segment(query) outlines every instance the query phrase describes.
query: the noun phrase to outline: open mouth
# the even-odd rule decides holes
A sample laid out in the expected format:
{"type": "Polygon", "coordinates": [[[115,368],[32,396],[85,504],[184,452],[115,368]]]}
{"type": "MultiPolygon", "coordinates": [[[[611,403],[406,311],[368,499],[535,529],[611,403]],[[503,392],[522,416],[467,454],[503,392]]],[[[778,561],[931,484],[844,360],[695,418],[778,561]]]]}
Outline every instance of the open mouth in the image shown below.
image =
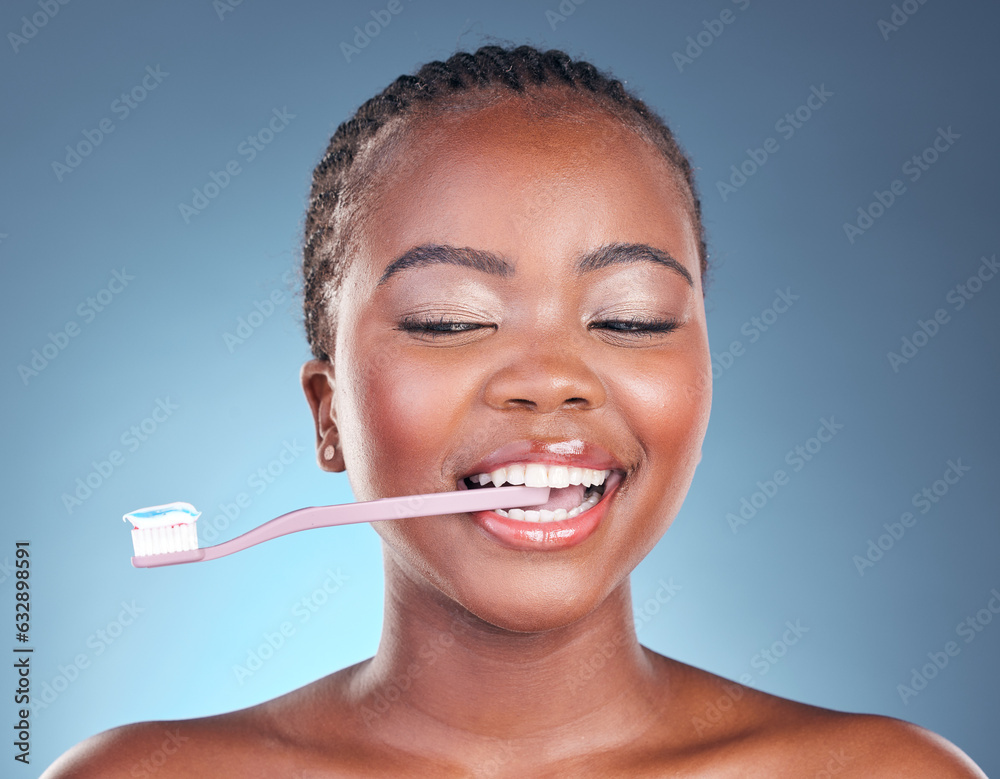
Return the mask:
{"type": "Polygon", "coordinates": [[[491,472],[471,475],[459,480],[466,489],[484,489],[507,485],[550,486],[549,499],[545,504],[520,508],[494,510],[498,515],[516,520],[537,523],[556,522],[572,518],[591,509],[601,501],[609,485],[618,483],[623,476],[622,472],[614,470],[602,470],[559,465],[548,465],[533,463],[515,463],[491,472]]]}

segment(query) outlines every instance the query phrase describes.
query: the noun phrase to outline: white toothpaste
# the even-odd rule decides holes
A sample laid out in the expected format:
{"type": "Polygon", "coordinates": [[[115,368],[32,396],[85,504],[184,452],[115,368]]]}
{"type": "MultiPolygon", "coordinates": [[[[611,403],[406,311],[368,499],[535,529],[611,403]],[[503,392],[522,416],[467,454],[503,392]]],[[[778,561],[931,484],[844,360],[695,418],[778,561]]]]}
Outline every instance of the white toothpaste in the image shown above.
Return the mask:
{"type": "Polygon", "coordinates": [[[158,553],[192,550],[198,548],[196,521],[200,515],[193,505],[185,502],[174,502],[167,504],[144,508],[123,515],[123,520],[133,523],[132,537],[136,556],[142,556],[158,553]]]}

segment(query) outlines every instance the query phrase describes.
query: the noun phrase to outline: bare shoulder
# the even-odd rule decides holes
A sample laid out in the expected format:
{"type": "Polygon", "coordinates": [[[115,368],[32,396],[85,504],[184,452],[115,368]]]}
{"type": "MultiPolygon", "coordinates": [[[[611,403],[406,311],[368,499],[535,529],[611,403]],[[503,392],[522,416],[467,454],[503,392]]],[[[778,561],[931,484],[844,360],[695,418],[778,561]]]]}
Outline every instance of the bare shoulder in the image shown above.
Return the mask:
{"type": "Polygon", "coordinates": [[[263,763],[272,760],[282,753],[282,743],[257,721],[250,709],[198,719],[167,721],[149,721],[125,725],[107,730],[84,740],[67,751],[46,770],[41,779],[138,779],[155,776],[160,779],[214,776],[258,776],[263,763]]]}
{"type": "Polygon", "coordinates": [[[680,724],[678,745],[684,754],[699,756],[689,768],[702,770],[726,764],[734,767],[734,776],[747,776],[746,765],[753,765],[762,777],[806,776],[935,778],[940,779],[985,779],[985,775],[966,754],[946,739],[922,727],[892,717],[842,712],[801,703],[757,690],[685,664],[668,661],[685,716],[680,724]]]}
{"type": "Polygon", "coordinates": [[[143,722],[116,727],[87,738],[67,751],[48,768],[40,779],[143,779],[183,779],[206,776],[251,779],[279,776],[359,776],[359,751],[354,739],[349,738],[349,706],[342,706],[341,687],[348,683],[356,667],[351,667],[274,699],[236,711],[195,719],[143,722]]]}
{"type": "Polygon", "coordinates": [[[186,747],[192,738],[185,722],[154,722],[150,721],[126,725],[110,729],[92,736],[77,744],[62,755],[42,774],[41,779],[85,779],[150,776],[161,769],[164,776],[184,776],[188,774],[177,771],[186,760],[186,747]]]}
{"type": "Polygon", "coordinates": [[[822,710],[827,721],[817,734],[819,738],[844,744],[840,756],[853,770],[848,776],[907,777],[914,779],[986,779],[986,774],[960,749],[942,736],[912,723],[890,717],[866,714],[854,714],[822,710]]]}

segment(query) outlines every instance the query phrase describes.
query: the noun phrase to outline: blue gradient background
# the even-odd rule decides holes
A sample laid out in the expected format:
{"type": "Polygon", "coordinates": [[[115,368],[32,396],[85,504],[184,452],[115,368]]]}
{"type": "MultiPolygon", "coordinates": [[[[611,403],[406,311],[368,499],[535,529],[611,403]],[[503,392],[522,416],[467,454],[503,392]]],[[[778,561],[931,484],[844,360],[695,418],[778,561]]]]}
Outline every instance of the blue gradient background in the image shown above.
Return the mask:
{"type": "MultiPolygon", "coordinates": [[[[69,3],[23,46],[3,49],[3,180],[0,209],[6,494],[0,560],[11,565],[15,540],[31,540],[33,685],[61,692],[33,716],[32,767],[3,770],[8,775],[35,775],[76,741],[126,721],[204,716],[261,702],[373,654],[378,644],[382,603],[380,544],[370,526],[355,526],[297,534],[209,564],[148,571],[131,569],[126,510],[180,498],[196,504],[222,540],[299,506],[352,500],[345,474],[322,474],[309,447],[314,435],[297,374],[308,354],[292,277],[311,172],[336,125],[397,76],[429,60],[496,40],[560,48],[610,70],[668,119],[697,166],[715,269],[707,300],[713,354],[739,338],[747,351],[716,377],[713,415],[699,472],[676,524],[632,577],[641,641],[656,650],[767,691],[821,706],[899,716],[940,732],[999,775],[1000,617],[965,644],[955,626],[985,607],[1000,584],[996,412],[1000,345],[1000,278],[991,281],[959,312],[944,299],[997,251],[998,7],[988,2],[930,0],[886,41],[875,23],[892,12],[889,2],[793,3],[584,3],[554,27],[546,16],[558,3],[412,2],[349,63],[339,47],[385,3],[244,2],[220,19],[210,1],[69,3]],[[136,278],[43,371],[24,382],[17,369],[123,268],[136,278]],[[897,177],[908,191],[852,245],[842,227],[897,177]],[[725,202],[715,185],[770,135],[780,150],[725,202]],[[940,307],[952,320],[896,373],[886,356],[940,307]],[[243,171],[186,225],[177,207],[234,157],[243,171]],[[862,577],[852,560],[908,509],[918,522],[862,577]],[[791,480],[736,534],[725,518],[781,467],[791,480]],[[951,639],[962,652],[905,705],[896,689],[951,639]],[[60,183],[51,166],[105,117],[115,130],[60,183]],[[736,20],[681,73],[672,56],[727,7],[736,20]],[[950,458],[972,467],[926,515],[913,510],[911,496],[941,477],[950,458]],[[72,513],[62,498],[115,448],[125,462],[72,513]],[[961,136],[915,184],[900,172],[905,161],[930,145],[942,126],[961,136]],[[222,336],[275,290],[284,300],[246,342],[229,351],[222,336]],[[834,95],[787,141],[775,132],[775,123],[822,84],[834,95]],[[296,118],[249,164],[236,148],[284,106],[296,118]],[[831,416],[845,427],[796,473],[784,458],[831,416]],[[755,344],[740,330],[785,288],[800,297],[755,344]],[[157,64],[169,74],[125,120],[110,105],[157,64]],[[286,620],[295,630],[255,674],[239,680],[233,670],[286,620]],[[160,398],[178,407],[133,453],[120,436],[149,415],[160,398]],[[796,620],[809,631],[773,665],[759,657],[796,620]],[[330,571],[344,583],[304,622],[295,605],[321,592],[330,571]],[[243,491],[252,501],[230,522],[219,510],[243,491]],[[115,625],[124,601],[143,610],[120,634],[115,625]],[[277,475],[258,492],[247,480],[269,465],[277,475]],[[680,590],[664,604],[654,596],[670,580],[680,590]]],[[[38,4],[14,0],[0,12],[0,31],[17,33],[38,4]]],[[[0,571],[2,612],[11,614],[15,579],[0,571]]],[[[0,722],[15,722],[15,704],[5,695],[0,722]]],[[[15,643],[9,619],[0,646],[15,643]]]]}

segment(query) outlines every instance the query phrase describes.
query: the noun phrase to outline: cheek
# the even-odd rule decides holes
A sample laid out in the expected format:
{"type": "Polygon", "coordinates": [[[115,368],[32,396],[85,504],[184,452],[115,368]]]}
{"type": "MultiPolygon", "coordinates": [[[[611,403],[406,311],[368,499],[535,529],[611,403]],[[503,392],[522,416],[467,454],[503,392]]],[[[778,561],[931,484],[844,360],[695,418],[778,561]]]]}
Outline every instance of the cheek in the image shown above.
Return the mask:
{"type": "Polygon", "coordinates": [[[689,487],[699,460],[709,417],[712,395],[710,364],[700,349],[665,356],[641,370],[623,371],[615,387],[614,400],[643,451],[646,474],[639,474],[647,483],[645,508],[659,516],[673,517],[679,509],[689,487]]]}
{"type": "Polygon", "coordinates": [[[461,371],[441,365],[428,365],[426,358],[418,363],[408,356],[406,349],[387,349],[382,345],[371,343],[357,351],[370,355],[353,363],[356,368],[344,393],[346,417],[352,421],[351,444],[360,456],[348,465],[354,486],[365,491],[362,500],[401,494],[411,494],[456,487],[442,484],[441,464],[444,455],[452,448],[466,408],[470,391],[468,369],[461,371]]]}
{"type": "MultiPolygon", "coordinates": [[[[476,397],[468,365],[447,367],[441,359],[428,363],[426,351],[418,361],[404,349],[386,350],[383,346],[377,357],[354,361],[355,368],[344,403],[350,421],[352,446],[348,469],[357,500],[371,500],[389,496],[452,490],[457,486],[442,479],[443,456],[453,449],[460,432],[460,422],[468,412],[469,399],[476,397]]],[[[439,517],[392,522],[377,522],[372,525],[398,563],[405,563],[441,591],[456,599],[454,583],[468,577],[463,558],[453,552],[462,545],[461,533],[439,517]]],[[[380,348],[376,343],[369,343],[367,349],[380,348]]]]}
{"type": "Polygon", "coordinates": [[[639,438],[648,444],[651,454],[661,449],[662,445],[697,440],[699,444],[705,428],[711,403],[711,376],[708,360],[702,359],[700,350],[667,355],[640,370],[622,371],[618,374],[621,378],[616,390],[616,401],[631,417],[639,438]]]}

